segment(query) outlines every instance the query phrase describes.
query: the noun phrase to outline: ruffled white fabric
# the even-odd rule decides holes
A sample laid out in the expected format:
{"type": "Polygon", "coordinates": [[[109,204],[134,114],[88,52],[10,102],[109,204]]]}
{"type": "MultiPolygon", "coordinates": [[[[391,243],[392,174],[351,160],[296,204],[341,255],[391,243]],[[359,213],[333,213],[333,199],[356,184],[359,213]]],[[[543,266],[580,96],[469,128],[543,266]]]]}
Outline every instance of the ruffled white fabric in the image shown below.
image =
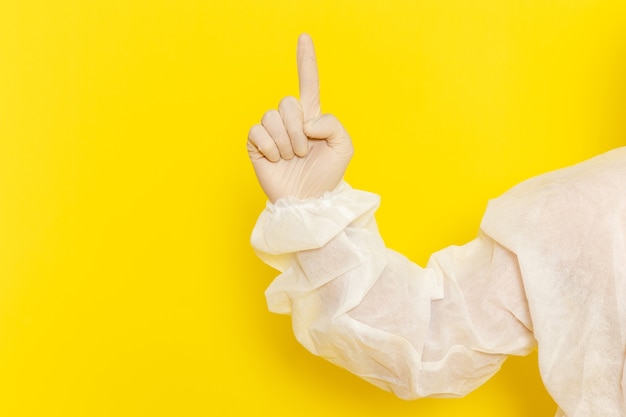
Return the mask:
{"type": "Polygon", "coordinates": [[[308,350],[405,399],[433,396],[462,396],[475,389],[495,373],[508,355],[524,355],[538,345],[541,374],[551,395],[560,406],[559,416],[625,416],[626,284],[626,149],[618,149],[573,167],[540,176],[522,183],[489,204],[478,238],[465,245],[449,247],[433,255],[425,268],[419,267],[401,255],[385,247],[373,217],[380,200],[373,194],[352,189],[346,184],[316,200],[281,200],[266,207],[252,233],[252,245],[263,260],[282,272],[265,292],[270,311],[292,315],[295,336],[308,350]]]}

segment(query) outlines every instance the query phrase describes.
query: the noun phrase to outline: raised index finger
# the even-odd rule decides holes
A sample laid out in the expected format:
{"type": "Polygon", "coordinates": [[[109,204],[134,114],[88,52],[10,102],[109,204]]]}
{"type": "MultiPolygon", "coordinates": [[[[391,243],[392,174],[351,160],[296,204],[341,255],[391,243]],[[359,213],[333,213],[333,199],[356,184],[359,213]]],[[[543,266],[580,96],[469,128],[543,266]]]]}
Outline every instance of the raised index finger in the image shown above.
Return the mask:
{"type": "Polygon", "coordinates": [[[316,56],[312,39],[308,34],[301,34],[298,40],[297,55],[297,61],[299,80],[300,101],[303,109],[305,122],[321,114],[320,101],[320,93],[319,80],[316,56]]]}

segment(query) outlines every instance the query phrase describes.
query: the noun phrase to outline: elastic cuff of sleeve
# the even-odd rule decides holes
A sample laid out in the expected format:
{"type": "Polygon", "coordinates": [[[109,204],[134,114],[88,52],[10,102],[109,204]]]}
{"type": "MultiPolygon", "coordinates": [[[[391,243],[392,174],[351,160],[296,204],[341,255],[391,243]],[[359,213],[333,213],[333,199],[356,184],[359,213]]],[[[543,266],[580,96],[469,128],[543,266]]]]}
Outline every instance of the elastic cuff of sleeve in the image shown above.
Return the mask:
{"type": "Polygon", "coordinates": [[[371,218],[379,205],[379,196],[368,192],[353,189],[343,181],[335,190],[325,193],[319,198],[303,200],[292,198],[279,199],[273,204],[268,202],[266,208],[261,214],[253,230],[251,238],[251,244],[257,251],[268,254],[277,255],[318,248],[323,246],[348,226],[364,226],[371,218]]]}

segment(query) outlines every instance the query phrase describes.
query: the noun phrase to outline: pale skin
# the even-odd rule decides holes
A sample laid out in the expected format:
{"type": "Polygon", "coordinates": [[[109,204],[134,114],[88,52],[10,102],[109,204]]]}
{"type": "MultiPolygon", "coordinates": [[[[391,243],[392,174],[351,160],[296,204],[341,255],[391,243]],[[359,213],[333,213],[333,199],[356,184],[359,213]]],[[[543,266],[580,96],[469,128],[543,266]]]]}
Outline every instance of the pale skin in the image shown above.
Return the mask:
{"type": "Polygon", "coordinates": [[[351,139],[337,118],[330,114],[321,114],[320,93],[317,63],[313,42],[309,35],[303,34],[298,38],[297,61],[300,99],[289,96],[282,99],[277,109],[267,111],[262,118],[260,123],[253,126],[249,132],[247,146],[249,155],[259,182],[266,195],[273,203],[282,198],[292,197],[301,200],[316,198],[329,191],[335,189],[342,179],[353,152],[351,139]]]}

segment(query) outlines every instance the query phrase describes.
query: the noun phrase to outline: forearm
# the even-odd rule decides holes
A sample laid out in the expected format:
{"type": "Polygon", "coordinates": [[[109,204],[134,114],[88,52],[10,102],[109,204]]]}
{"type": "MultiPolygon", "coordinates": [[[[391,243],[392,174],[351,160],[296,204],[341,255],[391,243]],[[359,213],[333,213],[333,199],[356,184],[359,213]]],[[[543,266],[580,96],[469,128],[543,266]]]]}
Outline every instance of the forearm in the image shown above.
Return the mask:
{"type": "MultiPolygon", "coordinates": [[[[498,352],[481,345],[469,313],[475,306],[468,304],[456,275],[455,269],[467,267],[448,258],[443,268],[435,261],[426,270],[414,264],[404,257],[386,248],[377,230],[373,216],[378,200],[371,195],[344,187],[323,199],[307,202],[294,202],[269,209],[261,219],[253,235],[255,246],[263,259],[283,272],[266,291],[270,310],[280,313],[292,314],[294,331],[299,341],[312,352],[403,398],[416,398],[429,395],[464,395],[498,370],[505,352],[498,352]],[[432,328],[432,322],[443,322],[443,328],[432,328]]],[[[464,248],[466,254],[490,258],[482,241],[464,248]]],[[[477,266],[474,260],[475,273],[484,273],[484,265],[477,266]]]]}
{"type": "Polygon", "coordinates": [[[420,367],[420,353],[428,327],[431,297],[440,293],[435,275],[426,271],[386,248],[377,230],[373,214],[379,199],[371,194],[352,190],[344,184],[340,189],[322,199],[306,202],[279,203],[279,207],[270,206],[253,232],[253,243],[264,260],[282,271],[266,292],[270,311],[292,315],[295,336],[307,349],[387,390],[393,391],[404,397],[416,396],[415,373],[420,367]],[[283,247],[282,251],[288,251],[287,246],[302,249],[288,253],[267,253],[273,248],[283,247]],[[292,223],[296,218],[303,223],[296,226],[292,223]]]}

